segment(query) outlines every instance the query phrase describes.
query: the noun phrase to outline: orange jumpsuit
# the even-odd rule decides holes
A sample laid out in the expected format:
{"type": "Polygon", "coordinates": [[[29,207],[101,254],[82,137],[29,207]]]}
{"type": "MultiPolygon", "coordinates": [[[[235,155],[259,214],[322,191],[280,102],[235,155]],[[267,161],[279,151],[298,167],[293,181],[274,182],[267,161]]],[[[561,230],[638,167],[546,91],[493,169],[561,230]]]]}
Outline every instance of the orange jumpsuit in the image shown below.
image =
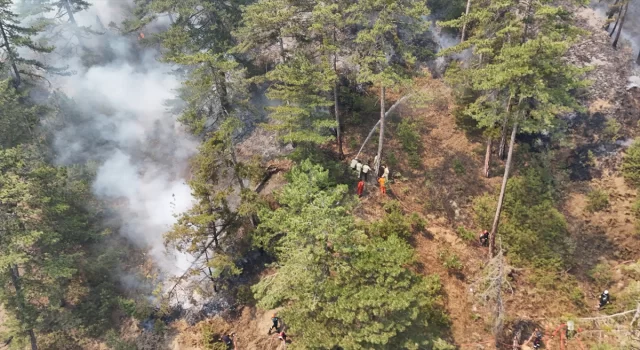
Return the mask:
{"type": "Polygon", "coordinates": [[[385,179],[384,177],[380,177],[378,181],[380,185],[380,190],[382,194],[386,194],[385,179]]]}

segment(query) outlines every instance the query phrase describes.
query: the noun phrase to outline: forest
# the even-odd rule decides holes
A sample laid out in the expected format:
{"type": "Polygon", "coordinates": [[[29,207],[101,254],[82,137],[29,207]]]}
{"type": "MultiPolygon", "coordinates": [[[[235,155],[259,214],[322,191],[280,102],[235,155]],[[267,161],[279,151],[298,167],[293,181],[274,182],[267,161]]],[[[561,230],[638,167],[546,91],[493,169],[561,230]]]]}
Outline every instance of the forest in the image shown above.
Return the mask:
{"type": "Polygon", "coordinates": [[[138,350],[361,349],[582,349],[640,349],[640,0],[234,0],[0,0],[0,349],[138,350]]]}

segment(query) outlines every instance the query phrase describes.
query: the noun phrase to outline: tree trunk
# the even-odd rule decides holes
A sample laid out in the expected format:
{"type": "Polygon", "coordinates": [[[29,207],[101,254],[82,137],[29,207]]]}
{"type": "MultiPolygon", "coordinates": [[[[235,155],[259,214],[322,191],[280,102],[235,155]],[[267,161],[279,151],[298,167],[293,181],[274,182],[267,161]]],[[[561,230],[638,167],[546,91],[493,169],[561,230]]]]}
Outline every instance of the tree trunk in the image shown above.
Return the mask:
{"type": "MultiPolygon", "coordinates": [[[[338,151],[340,159],[344,159],[344,154],[342,144],[341,123],[339,111],[338,89],[339,85],[339,77],[335,83],[333,92],[334,98],[334,110],[336,121],[337,126],[336,127],[336,138],[338,147],[338,151]]],[[[338,78],[337,63],[337,55],[338,57],[337,50],[334,54],[333,64],[333,68],[338,78]]],[[[336,41],[336,32],[334,27],[333,36],[333,40],[335,44],[336,41]]]]}
{"type": "Polygon", "coordinates": [[[11,49],[11,47],[4,29],[2,21],[0,19],[0,33],[5,44],[4,46],[5,46],[12,69],[14,73],[15,81],[14,85],[18,88],[21,84],[21,77],[19,71],[15,62],[15,58],[11,49]]]}
{"type": "Polygon", "coordinates": [[[77,26],[77,23],[74,17],[74,16],[69,0],[62,0],[63,6],[64,6],[70,21],[74,26],[77,26]]]}
{"type": "Polygon", "coordinates": [[[505,116],[502,129],[498,155],[501,160],[504,160],[506,141],[506,136],[508,125],[508,116],[505,116]]]}
{"type": "MultiPolygon", "coordinates": [[[[24,317],[25,319],[25,302],[20,283],[20,277],[18,267],[14,265],[10,265],[9,268],[11,276],[12,283],[16,292],[16,298],[18,302],[19,311],[21,314],[19,317],[21,322],[25,322],[24,317]]],[[[29,337],[31,346],[31,350],[37,350],[38,348],[35,333],[32,329],[30,323],[25,325],[29,327],[26,331],[29,337]]]]}
{"type": "Polygon", "coordinates": [[[175,21],[173,16],[171,12],[168,12],[168,17],[170,20],[171,25],[175,24],[175,21]]]}
{"type": "Polygon", "coordinates": [[[508,128],[508,117],[510,110],[512,96],[510,96],[507,102],[506,110],[505,115],[503,122],[501,134],[501,138],[499,146],[499,150],[498,154],[500,159],[504,161],[504,154],[506,143],[506,135],[508,128]]]}
{"type": "Polygon", "coordinates": [[[491,157],[492,139],[490,136],[487,141],[486,153],[485,154],[484,168],[483,175],[488,178],[490,177],[490,167],[491,157]]]}
{"type": "Polygon", "coordinates": [[[380,122],[379,141],[377,155],[377,160],[374,166],[374,174],[379,174],[382,158],[382,152],[384,139],[385,113],[385,86],[381,84],[380,95],[380,122]]]}
{"type": "Polygon", "coordinates": [[[285,51],[284,46],[283,39],[282,35],[279,35],[278,40],[279,38],[280,55],[281,55],[282,63],[284,63],[286,62],[285,51]]]}
{"type": "Polygon", "coordinates": [[[628,7],[629,3],[628,1],[624,7],[624,12],[620,21],[620,25],[615,39],[612,45],[614,49],[617,49],[617,45],[623,28],[626,16],[627,11],[628,13],[628,7]]]}
{"type": "Polygon", "coordinates": [[[220,102],[224,112],[227,116],[229,114],[232,108],[228,98],[228,94],[226,82],[226,73],[222,70],[218,70],[213,74],[217,75],[216,82],[216,89],[218,90],[220,102]]]}
{"type": "MultiPolygon", "coordinates": [[[[465,41],[465,37],[467,25],[467,20],[466,18],[462,28],[461,38],[461,42],[463,42],[465,41]]],[[[468,16],[470,11],[471,1],[472,0],[467,0],[465,15],[466,16],[468,16]]]]}
{"type": "Polygon", "coordinates": [[[640,64],[640,49],[638,55],[636,62],[639,66],[640,64]]]}
{"type": "Polygon", "coordinates": [[[489,251],[490,257],[493,257],[495,252],[495,239],[499,223],[499,220],[502,209],[507,184],[511,165],[513,152],[518,126],[518,120],[515,120],[513,126],[509,146],[508,154],[501,188],[496,210],[495,216],[493,222],[492,228],[490,232],[489,247],[489,251]]]}
{"type": "MultiPolygon", "coordinates": [[[[610,8],[607,14],[607,22],[605,27],[603,28],[608,31],[609,28],[611,23],[611,20],[615,14],[615,10],[614,8],[610,8]]],[[[620,0],[615,0],[614,4],[611,6],[614,7],[619,1],[620,0]]]]}
{"type": "Polygon", "coordinates": [[[613,36],[613,35],[616,31],[624,6],[621,6],[618,12],[618,15],[615,22],[613,29],[609,34],[610,37],[613,36]]]}

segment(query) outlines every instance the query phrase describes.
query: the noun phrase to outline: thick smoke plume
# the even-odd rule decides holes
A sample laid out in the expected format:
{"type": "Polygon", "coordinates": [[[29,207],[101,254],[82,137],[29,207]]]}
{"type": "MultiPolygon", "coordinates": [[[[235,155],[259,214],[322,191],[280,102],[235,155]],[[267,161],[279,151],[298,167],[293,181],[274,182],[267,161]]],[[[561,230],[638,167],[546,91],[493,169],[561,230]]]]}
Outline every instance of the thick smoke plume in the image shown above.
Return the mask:
{"type": "MultiPolygon", "coordinates": [[[[80,54],[46,63],[59,66],[67,66],[76,74],[60,77],[51,77],[54,86],[74,101],[74,115],[54,137],[58,163],[65,164],[88,161],[97,163],[97,174],[93,187],[94,194],[114,205],[119,217],[120,233],[142,248],[147,248],[158,266],[167,274],[175,274],[185,270],[189,265],[185,256],[170,256],[165,252],[162,236],[175,221],[174,215],[188,209],[193,201],[185,178],[188,173],[188,158],[196,152],[197,142],[181,131],[175,116],[169,112],[167,101],[174,99],[180,82],[169,66],[158,61],[159,54],[155,50],[141,47],[135,35],[127,37],[107,29],[103,35],[80,38],[81,42],[98,55],[80,57],[80,54]]],[[[77,24],[98,30],[111,22],[121,23],[126,2],[118,0],[95,0],[91,9],[76,14],[77,24]]]]}

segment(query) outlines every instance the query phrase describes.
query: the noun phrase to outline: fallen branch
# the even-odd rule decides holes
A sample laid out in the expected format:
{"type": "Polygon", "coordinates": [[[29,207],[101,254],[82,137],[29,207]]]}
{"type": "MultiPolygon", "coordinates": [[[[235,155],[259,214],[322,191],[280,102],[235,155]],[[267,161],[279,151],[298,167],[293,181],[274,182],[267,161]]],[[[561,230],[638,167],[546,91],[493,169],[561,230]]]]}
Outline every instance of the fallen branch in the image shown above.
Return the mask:
{"type": "Polygon", "coordinates": [[[626,315],[638,312],[637,308],[632,310],[630,310],[615,314],[604,316],[595,317],[587,318],[580,318],[577,320],[582,321],[595,321],[600,320],[609,319],[626,315]]]}

